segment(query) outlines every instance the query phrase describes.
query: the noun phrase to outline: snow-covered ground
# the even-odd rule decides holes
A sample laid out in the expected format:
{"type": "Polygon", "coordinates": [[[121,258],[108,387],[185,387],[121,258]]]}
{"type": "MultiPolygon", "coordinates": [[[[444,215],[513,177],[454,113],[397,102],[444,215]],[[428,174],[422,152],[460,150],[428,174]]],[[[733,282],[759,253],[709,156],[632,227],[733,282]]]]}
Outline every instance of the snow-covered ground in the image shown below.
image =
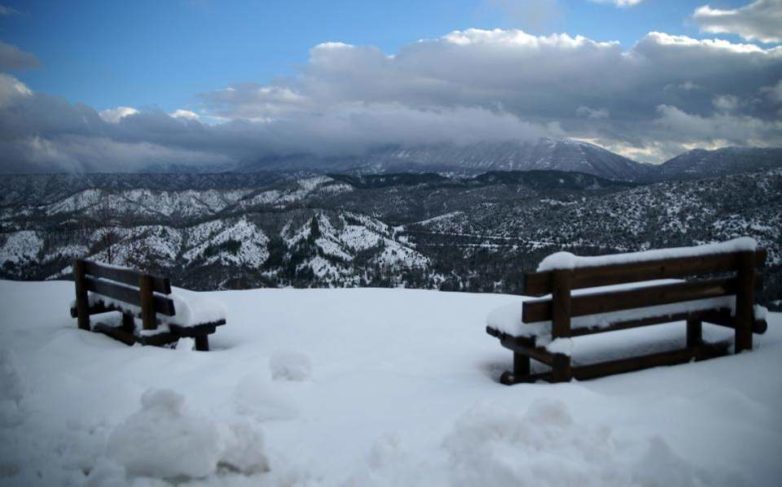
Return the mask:
{"type": "MultiPolygon", "coordinates": [[[[661,485],[779,485],[782,472],[782,314],[769,313],[769,332],[756,338],[756,351],[697,363],[643,371],[586,382],[501,386],[495,381],[512,356],[484,331],[485,316],[494,308],[519,301],[519,297],[386,289],[312,290],[256,290],[207,293],[226,307],[228,323],[210,338],[214,350],[207,353],[123,345],[101,335],[78,330],[68,313],[74,286],[68,282],[25,283],[0,281],[0,485],[162,485],[160,479],[197,485],[541,485],[661,485]]],[[[684,338],[684,324],[675,324],[610,334],[609,342],[684,338]]]]}

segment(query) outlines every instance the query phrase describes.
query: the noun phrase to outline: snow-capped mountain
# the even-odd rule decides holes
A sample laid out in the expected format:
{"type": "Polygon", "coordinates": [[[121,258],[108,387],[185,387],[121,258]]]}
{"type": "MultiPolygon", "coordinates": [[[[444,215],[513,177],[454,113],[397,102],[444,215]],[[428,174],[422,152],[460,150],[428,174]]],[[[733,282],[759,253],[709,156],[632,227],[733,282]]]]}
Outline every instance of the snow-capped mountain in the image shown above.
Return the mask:
{"type": "Polygon", "coordinates": [[[697,178],[737,173],[759,171],[778,167],[782,167],[782,148],[761,148],[727,147],[722,149],[712,150],[694,149],[673,158],[660,165],[657,171],[656,178],[662,180],[668,179],[697,178]]]}
{"type": "Polygon", "coordinates": [[[614,180],[636,181],[647,179],[654,170],[652,166],[639,163],[589,143],[567,139],[542,138],[535,142],[482,142],[468,145],[444,144],[404,147],[388,147],[372,150],[360,156],[332,157],[321,157],[308,154],[266,158],[245,166],[242,170],[280,170],[303,169],[333,171],[354,171],[366,173],[425,172],[436,171],[475,174],[490,171],[554,170],[580,172],[614,180]]]}
{"type": "Polygon", "coordinates": [[[75,185],[71,176],[31,176],[30,188],[43,184],[56,196],[39,203],[24,201],[0,206],[0,277],[19,279],[65,278],[72,258],[84,256],[168,274],[177,285],[199,289],[295,286],[402,286],[485,292],[519,292],[523,271],[532,269],[543,256],[562,249],[591,254],[698,244],[749,235],[770,251],[764,293],[770,301],[782,299],[782,169],[704,179],[645,184],[612,181],[589,174],[561,171],[491,172],[468,178],[429,173],[332,175],[311,177],[259,186],[242,185],[241,179],[224,180],[220,190],[196,179],[190,188],[175,177],[166,190],[165,177],[143,186],[143,180],[112,179],[109,187],[75,185]]]}

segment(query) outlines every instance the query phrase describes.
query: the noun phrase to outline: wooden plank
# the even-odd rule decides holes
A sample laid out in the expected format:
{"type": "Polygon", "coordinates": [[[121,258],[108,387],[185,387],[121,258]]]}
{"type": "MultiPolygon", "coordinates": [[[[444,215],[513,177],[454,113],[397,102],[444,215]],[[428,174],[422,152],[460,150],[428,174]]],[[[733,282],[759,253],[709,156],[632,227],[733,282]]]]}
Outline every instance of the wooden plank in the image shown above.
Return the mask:
{"type": "MultiPolygon", "coordinates": [[[[698,319],[704,322],[729,328],[735,329],[734,317],[731,314],[730,309],[722,309],[718,310],[709,310],[668,314],[639,319],[615,322],[605,326],[581,327],[571,329],[571,337],[577,337],[607,332],[623,330],[672,322],[685,321],[689,319],[698,319]]],[[[764,334],[767,330],[767,322],[764,320],[755,320],[753,326],[753,333],[764,334]]],[[[490,335],[498,338],[503,334],[496,329],[486,326],[486,331],[490,335]]]]}
{"type": "Polygon", "coordinates": [[[165,345],[170,344],[177,341],[178,337],[170,333],[157,333],[157,334],[145,336],[136,336],[136,342],[143,344],[141,345],[161,346],[165,345]]]}
{"type": "MultiPolygon", "coordinates": [[[[102,265],[102,264],[90,261],[84,261],[86,274],[122,283],[130,286],[137,287],[142,273],[138,271],[130,269],[124,269],[102,265]]],[[[158,293],[167,294],[171,293],[170,279],[157,276],[151,276],[153,291],[158,293]]]]}
{"type": "Polygon", "coordinates": [[[525,342],[525,340],[508,335],[504,335],[500,340],[501,345],[517,353],[521,353],[528,356],[533,359],[548,365],[553,365],[553,355],[544,348],[537,347],[529,342],[525,342]]]}
{"type": "Polygon", "coordinates": [[[205,323],[193,326],[180,326],[173,324],[169,324],[170,331],[174,334],[181,337],[196,337],[200,335],[215,333],[217,326],[221,326],[225,324],[225,320],[220,320],[220,321],[205,323]]]}
{"type": "Polygon", "coordinates": [[[134,334],[118,327],[114,327],[103,323],[97,323],[94,328],[94,331],[104,334],[127,345],[133,345],[136,341],[134,334]]]}
{"type": "MultiPolygon", "coordinates": [[[[614,291],[571,297],[571,316],[573,317],[627,310],[694,300],[712,298],[736,294],[736,282],[734,278],[722,278],[699,281],[673,283],[627,290],[614,291]]],[[[522,320],[526,323],[545,321],[551,321],[553,317],[553,307],[551,299],[524,302],[522,309],[522,320]]]]}
{"type": "MultiPolygon", "coordinates": [[[[552,321],[552,336],[554,339],[561,338],[569,338],[571,334],[572,301],[571,296],[571,281],[572,273],[568,271],[559,270],[553,272],[552,305],[551,303],[552,321]]],[[[552,368],[552,382],[567,382],[572,378],[571,363],[569,356],[561,354],[554,354],[552,368]]]]}
{"type": "Polygon", "coordinates": [[[739,266],[736,279],[737,283],[736,304],[736,312],[735,321],[736,325],[735,338],[735,352],[739,353],[744,350],[752,350],[753,346],[753,338],[752,329],[754,320],[753,315],[755,274],[754,255],[752,252],[744,252],[739,255],[739,266]]]}
{"type": "Polygon", "coordinates": [[[572,309],[571,286],[571,280],[572,274],[567,271],[555,271],[553,274],[553,282],[551,306],[552,338],[566,338],[571,336],[571,323],[572,309]]]}
{"type": "MultiPolygon", "coordinates": [[[[138,290],[119,284],[108,281],[97,279],[93,277],[86,277],[84,281],[86,289],[101,295],[136,306],[141,306],[141,298],[138,290]]],[[[159,313],[169,316],[173,316],[175,312],[173,301],[169,298],[159,295],[153,295],[154,306],[154,310],[159,313]]]]}
{"type": "MultiPolygon", "coordinates": [[[[88,310],[90,315],[100,314],[108,312],[118,311],[122,312],[124,311],[114,306],[108,306],[101,303],[96,303],[89,306],[88,310]]],[[[70,310],[71,315],[73,318],[77,317],[77,311],[75,307],[71,307],[70,310]]]]}
{"type": "MultiPolygon", "coordinates": [[[[727,253],[702,256],[663,259],[651,261],[581,268],[574,270],[571,288],[576,289],[659,279],[682,278],[695,275],[734,271],[738,268],[738,253],[727,253]]],[[[551,293],[553,284],[552,271],[525,273],[522,289],[522,294],[529,296],[542,296],[551,293]]],[[[756,267],[762,266],[766,259],[767,253],[765,249],[760,249],[754,253],[754,262],[756,267]]]]}
{"type": "MultiPolygon", "coordinates": [[[[731,315],[730,310],[722,310],[718,311],[707,311],[702,313],[701,316],[702,321],[708,323],[733,329],[736,329],[735,321],[735,317],[731,315]]],[[[752,329],[753,333],[762,334],[767,331],[767,324],[766,320],[758,319],[754,319],[752,329]]]]}
{"type": "Polygon", "coordinates": [[[157,328],[154,296],[152,288],[152,280],[150,276],[142,275],[139,278],[139,292],[141,308],[141,316],[143,328],[145,330],[153,330],[157,328]]]}
{"type": "Polygon", "coordinates": [[[582,327],[572,329],[571,334],[574,337],[606,332],[622,330],[673,322],[680,321],[684,321],[692,317],[699,317],[701,313],[695,313],[683,312],[681,313],[668,314],[631,320],[616,322],[610,324],[606,326],[582,327]]]}
{"type": "Polygon", "coordinates": [[[90,330],[90,319],[88,293],[85,283],[86,275],[84,260],[79,259],[74,261],[73,266],[74,279],[75,283],[76,305],[76,315],[78,322],[78,328],[85,330],[90,330]]]}
{"type": "Polygon", "coordinates": [[[703,345],[695,347],[657,353],[581,366],[573,368],[573,376],[578,380],[584,380],[659,366],[668,365],[674,365],[688,362],[692,360],[701,360],[727,354],[727,344],[719,345],[703,345]]]}
{"type": "Polygon", "coordinates": [[[686,330],[686,343],[688,348],[693,348],[700,345],[702,342],[702,321],[696,318],[691,318],[686,321],[687,326],[686,330]]]}

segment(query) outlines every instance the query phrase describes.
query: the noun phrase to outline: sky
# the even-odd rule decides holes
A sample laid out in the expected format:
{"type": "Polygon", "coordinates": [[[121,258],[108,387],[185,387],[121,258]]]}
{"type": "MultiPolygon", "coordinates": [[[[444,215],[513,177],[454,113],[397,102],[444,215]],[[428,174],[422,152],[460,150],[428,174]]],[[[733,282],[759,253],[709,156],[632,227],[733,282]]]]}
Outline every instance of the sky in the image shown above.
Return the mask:
{"type": "Polygon", "coordinates": [[[715,148],[729,145],[782,146],[782,0],[542,0],[254,1],[224,0],[16,2],[0,0],[0,172],[137,170],[152,164],[228,164],[288,153],[353,154],[386,144],[466,143],[487,140],[532,140],[542,136],[569,137],[592,142],[637,160],[657,163],[692,147],[715,148]]]}

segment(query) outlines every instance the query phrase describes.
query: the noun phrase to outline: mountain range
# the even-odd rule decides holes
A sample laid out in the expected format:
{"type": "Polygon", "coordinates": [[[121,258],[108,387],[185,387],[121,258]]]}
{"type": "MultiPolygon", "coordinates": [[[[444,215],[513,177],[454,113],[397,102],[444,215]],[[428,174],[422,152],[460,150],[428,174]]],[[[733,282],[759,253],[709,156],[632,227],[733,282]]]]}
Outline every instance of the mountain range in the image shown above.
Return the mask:
{"type": "Polygon", "coordinates": [[[523,271],[532,270],[543,256],[564,249],[586,255],[698,244],[748,235],[769,251],[762,303],[782,305],[782,167],[758,172],[648,183],[616,181],[582,173],[549,170],[527,171],[494,171],[468,177],[433,173],[374,174],[338,174],[263,182],[266,176],[240,178],[237,174],[140,176],[136,175],[90,175],[77,184],[77,175],[17,176],[0,182],[0,278],[25,279],[67,278],[72,258],[83,256],[169,275],[175,285],[196,289],[265,287],[398,286],[479,292],[519,293],[523,271]],[[41,200],[26,198],[27,191],[48,196],[41,200]]]}
{"type": "Polygon", "coordinates": [[[782,165],[782,148],[725,148],[711,151],[699,149],[689,151],[659,165],[640,163],[590,143],[568,139],[543,138],[533,142],[483,142],[472,144],[444,144],[407,147],[391,146],[371,150],[361,155],[341,156],[319,156],[311,154],[298,154],[263,158],[233,169],[238,172],[268,171],[273,172],[308,171],[315,173],[350,172],[367,174],[413,172],[437,172],[461,175],[472,175],[492,171],[554,170],[585,173],[608,179],[622,181],[647,182],[675,179],[703,177],[766,169],[782,165]]]}

